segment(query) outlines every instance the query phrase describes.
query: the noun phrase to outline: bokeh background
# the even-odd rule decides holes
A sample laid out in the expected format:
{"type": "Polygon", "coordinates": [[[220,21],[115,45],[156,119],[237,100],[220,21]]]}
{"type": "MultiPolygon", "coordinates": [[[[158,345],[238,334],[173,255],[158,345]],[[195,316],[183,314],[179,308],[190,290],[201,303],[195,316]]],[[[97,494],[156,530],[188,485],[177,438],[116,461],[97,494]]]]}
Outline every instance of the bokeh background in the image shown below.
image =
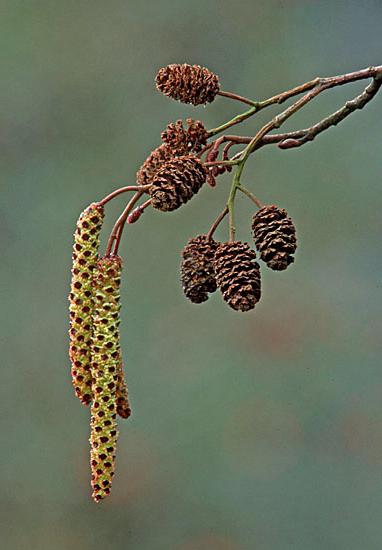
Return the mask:
{"type": "MultiPolygon", "coordinates": [[[[122,249],[124,259],[122,339],[134,413],[130,421],[121,424],[116,477],[111,498],[96,506],[90,498],[88,458],[88,411],[73,397],[67,353],[67,306],[73,226],[81,210],[118,186],[133,182],[135,173],[169,121],[192,116],[213,128],[244,108],[222,97],[206,108],[191,108],[157,94],[152,80],[158,68],[170,62],[200,63],[219,73],[224,88],[260,100],[318,75],[327,76],[382,63],[381,2],[180,0],[136,1],[11,1],[1,1],[1,62],[0,131],[2,165],[0,215],[2,315],[0,500],[1,548],[8,550],[39,549],[188,550],[381,549],[382,532],[382,381],[381,368],[382,296],[381,93],[365,108],[302,149],[287,151],[268,146],[253,157],[245,172],[245,183],[265,202],[275,202],[288,210],[298,226],[299,248],[295,264],[284,274],[263,271],[263,297],[255,312],[243,315],[230,311],[217,294],[199,308],[184,300],[178,278],[179,253],[189,237],[206,230],[225,202],[230,177],[222,178],[216,190],[205,188],[186,208],[168,215],[150,211],[125,233],[122,249]]],[[[319,120],[362,89],[364,82],[328,92],[290,121],[286,128],[297,129],[319,120]]],[[[238,238],[249,239],[250,202],[238,197],[238,238]]],[[[253,132],[278,109],[264,111],[240,129],[241,134],[253,132]]],[[[107,208],[106,233],[125,203],[122,197],[107,208]]]]}

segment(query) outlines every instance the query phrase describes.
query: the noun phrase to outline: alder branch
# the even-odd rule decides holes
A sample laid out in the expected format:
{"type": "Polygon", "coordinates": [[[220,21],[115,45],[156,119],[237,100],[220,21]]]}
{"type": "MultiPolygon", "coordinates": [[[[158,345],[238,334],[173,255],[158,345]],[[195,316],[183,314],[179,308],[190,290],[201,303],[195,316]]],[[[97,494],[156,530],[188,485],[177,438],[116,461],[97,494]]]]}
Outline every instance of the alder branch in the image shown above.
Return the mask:
{"type": "Polygon", "coordinates": [[[375,77],[371,83],[366,87],[362,93],[353,99],[346,102],[344,106],[332,114],[322,120],[313,126],[303,131],[302,137],[292,136],[280,142],[279,147],[283,149],[298,147],[309,141],[313,141],[316,136],[329,128],[338,124],[354,111],[362,109],[376,94],[382,85],[382,74],[381,76],[375,77]]]}
{"type": "MultiPolygon", "coordinates": [[[[317,88],[321,89],[321,91],[360,80],[371,78],[378,79],[382,76],[382,65],[371,67],[357,71],[340,75],[329,77],[318,77],[305,83],[271,97],[265,100],[258,102],[252,102],[252,108],[220,126],[209,131],[210,137],[227,129],[232,126],[242,122],[261,110],[269,106],[276,104],[281,104],[293,97],[300,94],[317,88]]],[[[225,96],[234,98],[235,94],[224,92],[225,96]]],[[[244,102],[249,103],[250,99],[244,102]]],[[[247,98],[241,98],[241,100],[247,98]]]]}

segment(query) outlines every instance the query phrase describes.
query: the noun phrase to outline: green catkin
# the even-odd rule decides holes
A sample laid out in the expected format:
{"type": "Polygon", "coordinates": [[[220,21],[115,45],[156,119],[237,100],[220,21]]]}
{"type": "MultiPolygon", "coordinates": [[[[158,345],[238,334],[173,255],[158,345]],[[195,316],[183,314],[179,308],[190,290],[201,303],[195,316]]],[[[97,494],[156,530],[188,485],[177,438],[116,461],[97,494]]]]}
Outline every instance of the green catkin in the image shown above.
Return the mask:
{"type": "Polygon", "coordinates": [[[122,262],[120,256],[104,257],[98,262],[93,279],[94,289],[93,332],[91,349],[92,353],[92,361],[91,365],[93,398],[91,408],[91,480],[93,491],[93,499],[97,502],[104,498],[110,493],[115,467],[116,446],[118,435],[116,418],[117,414],[117,387],[120,383],[121,361],[121,354],[119,337],[120,285],[122,262]]]}
{"type": "Polygon", "coordinates": [[[82,212],[78,220],[74,235],[72,275],[71,288],[69,296],[70,324],[69,334],[70,338],[69,355],[71,362],[71,372],[73,385],[77,396],[83,404],[88,405],[92,400],[91,355],[90,347],[92,330],[93,292],[92,285],[93,272],[98,260],[99,237],[104,215],[104,210],[102,205],[94,203],[82,212]]]}
{"type": "Polygon", "coordinates": [[[130,402],[129,403],[128,387],[124,377],[122,357],[120,359],[117,374],[118,375],[116,396],[117,400],[117,414],[122,418],[126,419],[130,417],[132,412],[130,402]]]}

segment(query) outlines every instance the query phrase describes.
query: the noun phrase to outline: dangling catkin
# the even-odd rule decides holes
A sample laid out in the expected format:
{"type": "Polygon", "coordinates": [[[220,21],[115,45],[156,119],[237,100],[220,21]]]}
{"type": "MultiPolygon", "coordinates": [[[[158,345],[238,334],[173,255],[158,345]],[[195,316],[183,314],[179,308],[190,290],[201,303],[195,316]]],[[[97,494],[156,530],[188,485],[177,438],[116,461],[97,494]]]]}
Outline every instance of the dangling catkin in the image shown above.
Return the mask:
{"type": "Polygon", "coordinates": [[[99,237],[104,215],[103,206],[93,202],[79,217],[74,237],[71,289],[69,297],[70,305],[70,328],[69,332],[70,340],[69,354],[71,362],[71,371],[73,384],[77,396],[83,404],[87,405],[91,402],[92,394],[91,386],[92,382],[90,365],[91,361],[91,353],[90,348],[92,329],[93,294],[92,281],[93,272],[98,259],[99,237]]]}
{"type": "Polygon", "coordinates": [[[98,263],[94,278],[94,300],[92,350],[92,358],[93,398],[91,408],[91,480],[93,491],[93,499],[97,502],[109,495],[115,468],[115,457],[118,434],[116,418],[117,414],[117,387],[121,379],[121,354],[119,337],[120,285],[122,262],[119,256],[102,258],[98,263]]]}

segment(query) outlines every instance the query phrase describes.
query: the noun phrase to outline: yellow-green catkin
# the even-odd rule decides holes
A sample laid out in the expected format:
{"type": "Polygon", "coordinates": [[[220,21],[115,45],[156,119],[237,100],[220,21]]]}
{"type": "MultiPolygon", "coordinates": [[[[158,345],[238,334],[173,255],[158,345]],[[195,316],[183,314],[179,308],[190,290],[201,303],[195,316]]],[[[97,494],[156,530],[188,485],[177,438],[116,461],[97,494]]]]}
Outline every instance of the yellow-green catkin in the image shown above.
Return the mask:
{"type": "Polygon", "coordinates": [[[93,275],[98,259],[99,238],[104,216],[104,210],[102,205],[94,203],[82,212],[78,220],[74,235],[72,275],[71,288],[69,297],[70,307],[70,328],[69,332],[70,340],[69,354],[71,362],[72,381],[77,396],[83,404],[87,405],[91,402],[92,396],[91,355],[92,316],[94,303],[92,281],[93,275]]]}
{"type": "Polygon", "coordinates": [[[92,361],[91,365],[93,398],[91,408],[91,480],[93,491],[93,499],[97,502],[104,498],[110,493],[115,467],[116,446],[118,435],[116,416],[117,416],[117,389],[119,382],[121,363],[121,354],[119,337],[120,287],[122,264],[120,256],[113,256],[100,259],[95,270],[93,279],[94,305],[93,316],[92,361]]]}
{"type": "Polygon", "coordinates": [[[122,418],[126,419],[130,417],[132,412],[130,402],[129,403],[128,387],[124,377],[122,357],[120,359],[118,370],[117,391],[117,414],[122,418]]]}

